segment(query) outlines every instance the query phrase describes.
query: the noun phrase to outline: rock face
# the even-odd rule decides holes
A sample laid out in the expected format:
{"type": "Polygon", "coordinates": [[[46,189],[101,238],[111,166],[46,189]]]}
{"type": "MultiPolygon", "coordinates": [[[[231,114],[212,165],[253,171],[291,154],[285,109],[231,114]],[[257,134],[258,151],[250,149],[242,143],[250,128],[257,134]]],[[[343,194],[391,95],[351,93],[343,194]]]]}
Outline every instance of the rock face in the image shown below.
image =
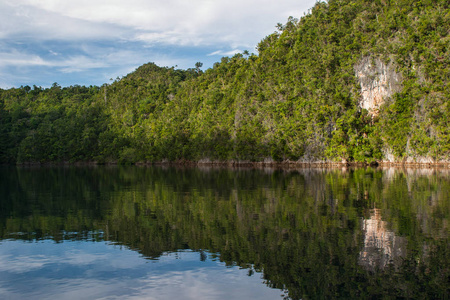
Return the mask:
{"type": "Polygon", "coordinates": [[[373,59],[369,57],[365,57],[354,67],[356,75],[360,83],[361,89],[361,99],[359,105],[362,109],[367,109],[372,116],[378,115],[379,109],[382,104],[395,93],[400,91],[402,79],[400,74],[395,72],[395,67],[391,64],[386,65],[384,62],[377,58],[373,59]]]}

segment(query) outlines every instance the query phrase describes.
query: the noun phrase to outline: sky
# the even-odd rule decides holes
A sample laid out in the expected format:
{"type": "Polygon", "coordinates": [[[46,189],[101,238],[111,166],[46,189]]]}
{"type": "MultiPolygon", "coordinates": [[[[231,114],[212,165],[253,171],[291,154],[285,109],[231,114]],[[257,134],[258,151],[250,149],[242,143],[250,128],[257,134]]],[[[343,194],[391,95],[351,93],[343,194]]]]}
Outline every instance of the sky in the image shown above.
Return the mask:
{"type": "Polygon", "coordinates": [[[315,4],[316,0],[137,0],[0,0],[0,88],[18,87],[22,85],[49,87],[55,82],[62,86],[79,85],[101,85],[131,72],[144,63],[153,62],[162,67],[173,67],[182,69],[193,68],[196,62],[202,62],[204,71],[225,56],[230,56],[247,50],[251,53],[257,53],[255,48],[258,42],[276,30],[276,23],[285,23],[290,15],[298,19],[315,4]]]}

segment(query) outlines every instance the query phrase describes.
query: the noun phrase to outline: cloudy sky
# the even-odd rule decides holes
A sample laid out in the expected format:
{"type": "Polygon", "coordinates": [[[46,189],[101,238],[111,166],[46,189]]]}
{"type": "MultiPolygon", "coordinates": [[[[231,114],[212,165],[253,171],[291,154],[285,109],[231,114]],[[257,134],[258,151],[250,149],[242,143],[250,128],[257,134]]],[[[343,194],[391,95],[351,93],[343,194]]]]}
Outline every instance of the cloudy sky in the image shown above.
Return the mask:
{"type": "Polygon", "coordinates": [[[56,82],[63,86],[78,84],[83,85],[100,85],[112,78],[120,77],[129,73],[144,63],[153,62],[160,66],[174,66],[184,69],[192,67],[199,61],[204,63],[203,69],[209,68],[222,57],[246,50],[256,53],[255,46],[264,37],[274,31],[277,23],[285,23],[289,16],[300,18],[317,0],[70,0],[0,0],[0,88],[17,87],[23,85],[34,85],[47,87],[56,82]]]}

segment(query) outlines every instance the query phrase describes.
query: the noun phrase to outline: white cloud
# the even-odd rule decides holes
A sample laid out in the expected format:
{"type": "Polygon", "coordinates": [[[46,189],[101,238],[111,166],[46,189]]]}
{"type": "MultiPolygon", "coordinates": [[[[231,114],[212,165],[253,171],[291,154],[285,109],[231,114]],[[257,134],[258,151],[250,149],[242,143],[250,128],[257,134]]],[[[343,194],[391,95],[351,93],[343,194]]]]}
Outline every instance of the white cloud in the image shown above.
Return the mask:
{"type": "Polygon", "coordinates": [[[105,68],[109,66],[119,66],[125,64],[135,64],[140,62],[143,58],[139,56],[139,54],[134,51],[121,50],[115,51],[111,51],[111,49],[101,49],[89,47],[89,53],[92,55],[71,54],[62,56],[62,55],[49,50],[50,57],[44,58],[38,55],[21,51],[13,50],[10,52],[0,52],[0,69],[13,66],[18,67],[23,67],[38,66],[59,68],[63,72],[67,73],[74,72],[78,72],[91,69],[101,68],[105,68]]]}
{"type": "Polygon", "coordinates": [[[11,52],[0,53],[0,69],[3,67],[12,65],[15,66],[51,66],[54,65],[50,62],[46,61],[39,56],[34,54],[30,54],[22,53],[14,50],[11,52]]]}
{"type": "Polygon", "coordinates": [[[0,2],[0,28],[2,28],[0,35],[0,39],[6,39],[17,40],[25,42],[32,40],[48,41],[49,40],[67,40],[104,39],[116,39],[122,35],[126,35],[126,30],[119,28],[113,24],[106,24],[99,22],[90,22],[86,20],[71,18],[57,12],[50,11],[37,6],[29,5],[19,0],[14,1],[6,0],[0,2]]]}
{"type": "Polygon", "coordinates": [[[90,84],[100,84],[111,77],[121,76],[141,65],[150,61],[162,66],[170,66],[177,65],[182,68],[193,67],[196,61],[205,62],[205,67],[212,66],[214,57],[219,56],[231,56],[244,50],[254,51],[257,43],[265,36],[275,31],[275,25],[279,22],[284,23],[289,16],[301,16],[304,11],[313,6],[316,0],[187,0],[74,0],[70,1],[54,0],[0,0],[0,87],[17,86],[37,83],[45,86],[54,82],[77,83],[89,80],[90,84]]]}
{"type": "Polygon", "coordinates": [[[194,0],[190,1],[180,0],[153,1],[143,0],[85,0],[71,1],[49,0],[8,0],[1,6],[2,10],[8,10],[1,25],[13,24],[7,31],[12,33],[17,30],[22,31],[38,31],[42,38],[50,37],[71,38],[91,37],[106,38],[113,36],[120,38],[170,44],[197,45],[211,45],[217,43],[227,43],[231,45],[251,46],[273,30],[276,23],[285,21],[289,15],[298,16],[314,4],[315,0],[286,0],[282,1],[262,0],[194,0]],[[13,22],[18,19],[22,22],[13,22]]]}
{"type": "Polygon", "coordinates": [[[211,53],[207,54],[207,56],[232,56],[238,53],[244,52],[238,49],[235,49],[230,51],[225,51],[221,50],[215,51],[211,53]]]}
{"type": "Polygon", "coordinates": [[[104,62],[97,60],[84,56],[72,56],[67,58],[63,60],[46,60],[39,56],[34,54],[23,53],[15,51],[8,53],[0,53],[0,69],[10,66],[21,67],[30,67],[34,66],[51,67],[55,67],[59,68],[64,72],[75,72],[95,68],[101,68],[109,65],[104,62]]]}

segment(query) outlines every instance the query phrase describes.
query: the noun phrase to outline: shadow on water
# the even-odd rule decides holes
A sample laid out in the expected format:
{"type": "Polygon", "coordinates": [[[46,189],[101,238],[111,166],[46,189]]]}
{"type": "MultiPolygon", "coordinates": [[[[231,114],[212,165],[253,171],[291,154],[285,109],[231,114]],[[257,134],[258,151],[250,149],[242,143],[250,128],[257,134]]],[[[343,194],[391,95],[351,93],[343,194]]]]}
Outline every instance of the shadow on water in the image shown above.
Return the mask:
{"type": "Polygon", "coordinates": [[[0,238],[27,240],[52,239],[57,242],[69,239],[109,241],[139,252],[149,259],[157,259],[165,253],[188,249],[198,251],[200,260],[206,259],[206,252],[229,265],[248,269],[249,276],[259,272],[268,286],[284,290],[287,298],[376,298],[380,297],[441,298],[449,295],[449,252],[450,176],[446,171],[383,169],[352,169],[336,170],[304,169],[300,170],[201,168],[153,167],[51,167],[47,168],[0,168],[0,238]]]}

